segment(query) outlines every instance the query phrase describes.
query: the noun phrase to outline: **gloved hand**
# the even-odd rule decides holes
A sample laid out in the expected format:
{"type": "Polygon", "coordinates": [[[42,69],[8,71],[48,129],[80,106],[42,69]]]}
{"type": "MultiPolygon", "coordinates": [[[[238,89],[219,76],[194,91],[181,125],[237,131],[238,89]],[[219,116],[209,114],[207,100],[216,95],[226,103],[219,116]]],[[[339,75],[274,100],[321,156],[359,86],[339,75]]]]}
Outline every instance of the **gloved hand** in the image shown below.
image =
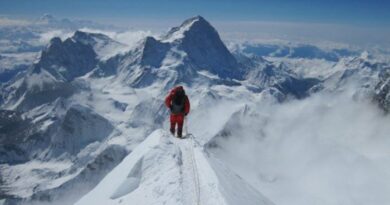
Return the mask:
{"type": "Polygon", "coordinates": [[[187,113],[183,114],[186,116],[189,114],[187,113]]]}
{"type": "Polygon", "coordinates": [[[170,104],[169,109],[172,113],[172,110],[173,106],[171,105],[170,104]]]}

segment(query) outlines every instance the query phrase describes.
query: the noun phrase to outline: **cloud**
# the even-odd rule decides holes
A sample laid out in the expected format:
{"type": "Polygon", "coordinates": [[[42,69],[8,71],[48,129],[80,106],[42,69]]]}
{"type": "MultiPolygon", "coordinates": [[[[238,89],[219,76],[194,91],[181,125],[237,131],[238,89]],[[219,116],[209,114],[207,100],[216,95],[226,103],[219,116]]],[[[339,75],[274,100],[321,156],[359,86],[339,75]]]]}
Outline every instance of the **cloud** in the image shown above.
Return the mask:
{"type": "MultiPolygon", "coordinates": [[[[82,28],[81,31],[92,33],[100,33],[106,35],[114,40],[129,46],[130,48],[134,46],[141,40],[147,36],[155,35],[152,32],[139,30],[140,31],[123,31],[121,32],[109,30],[103,30],[87,28],[82,28]]],[[[75,33],[73,32],[75,31],[55,29],[57,30],[52,30],[45,32],[39,34],[39,38],[37,41],[33,41],[30,43],[40,45],[45,45],[49,43],[51,39],[55,37],[59,37],[63,40],[70,37],[75,33]]]]}
{"type": "Polygon", "coordinates": [[[310,23],[288,22],[255,21],[222,21],[214,23],[217,29],[221,34],[224,39],[238,41],[261,41],[277,39],[283,41],[289,41],[315,44],[320,43],[325,45],[330,43],[337,44],[345,44],[365,47],[369,48],[373,46],[378,46],[386,48],[390,47],[390,41],[388,37],[390,34],[390,29],[383,27],[346,25],[340,24],[310,23]]]}
{"type": "Polygon", "coordinates": [[[30,22],[25,20],[11,19],[4,17],[0,17],[0,26],[22,26],[29,25],[30,23],[30,22]]]}
{"type": "Polygon", "coordinates": [[[152,31],[139,30],[123,31],[119,32],[117,31],[103,30],[87,28],[82,28],[81,31],[93,33],[100,33],[106,35],[111,38],[119,42],[129,46],[132,47],[136,45],[136,43],[143,39],[147,36],[151,36],[156,35],[151,32],[152,31]]]}
{"type": "Polygon", "coordinates": [[[390,182],[390,138],[388,138],[390,117],[384,116],[380,110],[368,100],[356,100],[352,91],[348,90],[341,93],[320,93],[304,100],[290,102],[278,105],[268,105],[264,103],[252,107],[252,114],[234,118],[227,131],[233,136],[226,138],[220,138],[217,142],[221,149],[211,149],[217,157],[228,163],[240,175],[277,204],[282,205],[308,204],[331,205],[342,204],[346,205],[365,204],[389,204],[390,182]]]}
{"type": "Polygon", "coordinates": [[[50,42],[51,39],[55,37],[59,37],[63,40],[72,36],[74,32],[67,31],[63,30],[52,30],[42,33],[40,33],[39,36],[38,43],[42,45],[45,45],[50,42]]]}
{"type": "Polygon", "coordinates": [[[156,35],[154,34],[150,31],[145,31],[139,30],[141,31],[129,31],[118,33],[112,38],[122,43],[129,45],[134,45],[142,39],[148,36],[152,36],[156,35]]]}

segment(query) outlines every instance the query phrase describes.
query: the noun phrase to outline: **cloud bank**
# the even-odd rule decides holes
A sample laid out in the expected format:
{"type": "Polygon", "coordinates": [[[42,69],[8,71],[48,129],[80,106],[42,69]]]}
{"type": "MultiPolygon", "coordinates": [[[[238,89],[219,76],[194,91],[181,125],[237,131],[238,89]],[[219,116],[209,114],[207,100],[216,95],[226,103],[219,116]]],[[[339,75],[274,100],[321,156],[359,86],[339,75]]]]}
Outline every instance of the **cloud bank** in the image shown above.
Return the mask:
{"type": "Polygon", "coordinates": [[[390,200],[390,162],[390,139],[388,133],[390,133],[390,117],[385,115],[374,105],[370,101],[356,100],[353,92],[347,91],[338,94],[324,93],[318,94],[304,100],[277,105],[268,105],[264,103],[253,107],[249,115],[239,115],[225,129],[225,133],[230,133],[230,138],[219,138],[216,142],[220,148],[210,148],[211,152],[229,164],[238,173],[260,191],[279,205],[289,205],[308,204],[327,205],[388,204],[390,200]]]}
{"type": "Polygon", "coordinates": [[[359,46],[366,48],[370,48],[374,46],[378,46],[382,48],[390,48],[390,39],[387,37],[390,36],[390,29],[385,27],[349,25],[337,24],[311,23],[287,22],[250,21],[218,21],[214,23],[224,39],[235,41],[253,41],[262,42],[271,40],[288,41],[316,44],[324,44],[322,45],[333,44],[338,45],[343,44],[359,46]]]}

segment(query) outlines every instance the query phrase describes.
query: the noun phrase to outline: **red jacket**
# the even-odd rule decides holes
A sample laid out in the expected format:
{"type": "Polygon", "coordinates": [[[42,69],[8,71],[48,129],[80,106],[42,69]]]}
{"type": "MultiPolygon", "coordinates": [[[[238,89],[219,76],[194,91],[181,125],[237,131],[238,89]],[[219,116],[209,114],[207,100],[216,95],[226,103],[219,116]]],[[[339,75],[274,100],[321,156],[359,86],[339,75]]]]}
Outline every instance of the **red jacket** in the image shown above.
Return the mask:
{"type": "MultiPolygon", "coordinates": [[[[174,96],[176,91],[184,88],[181,86],[179,86],[174,88],[170,91],[169,95],[165,98],[165,105],[169,108],[170,108],[172,104],[173,96],[174,96]]],[[[184,109],[184,114],[187,115],[189,113],[190,109],[190,104],[189,100],[187,96],[185,96],[184,109]]]]}

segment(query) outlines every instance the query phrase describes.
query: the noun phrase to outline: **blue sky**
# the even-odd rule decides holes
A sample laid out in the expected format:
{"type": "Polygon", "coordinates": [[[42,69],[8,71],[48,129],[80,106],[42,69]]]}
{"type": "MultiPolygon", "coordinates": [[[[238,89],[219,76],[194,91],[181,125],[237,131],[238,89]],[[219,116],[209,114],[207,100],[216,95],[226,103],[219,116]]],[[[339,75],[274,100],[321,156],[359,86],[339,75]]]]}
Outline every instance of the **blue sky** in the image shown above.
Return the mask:
{"type": "Polygon", "coordinates": [[[161,0],[157,1],[147,0],[10,0],[0,0],[0,18],[6,18],[35,19],[47,13],[59,18],[82,19],[106,23],[112,23],[134,29],[150,30],[159,32],[165,31],[170,27],[179,25],[182,21],[192,16],[201,15],[211,22],[225,39],[255,40],[260,39],[280,39],[289,41],[332,42],[372,46],[377,45],[383,47],[390,48],[390,0],[239,0],[196,0],[192,1],[178,0],[161,0]]]}
{"type": "Polygon", "coordinates": [[[200,0],[196,1],[174,0],[161,0],[157,1],[147,0],[117,0],[113,1],[105,0],[77,0],[73,1],[61,0],[0,0],[0,14],[4,16],[19,17],[37,17],[45,13],[50,13],[56,16],[65,17],[92,19],[107,21],[111,20],[120,21],[128,19],[150,20],[159,19],[184,19],[190,16],[200,14],[208,19],[222,21],[236,20],[245,21],[266,21],[301,22],[330,23],[375,26],[381,26],[390,25],[390,1],[384,0],[270,0],[245,0],[241,1],[225,0],[200,0]]]}

